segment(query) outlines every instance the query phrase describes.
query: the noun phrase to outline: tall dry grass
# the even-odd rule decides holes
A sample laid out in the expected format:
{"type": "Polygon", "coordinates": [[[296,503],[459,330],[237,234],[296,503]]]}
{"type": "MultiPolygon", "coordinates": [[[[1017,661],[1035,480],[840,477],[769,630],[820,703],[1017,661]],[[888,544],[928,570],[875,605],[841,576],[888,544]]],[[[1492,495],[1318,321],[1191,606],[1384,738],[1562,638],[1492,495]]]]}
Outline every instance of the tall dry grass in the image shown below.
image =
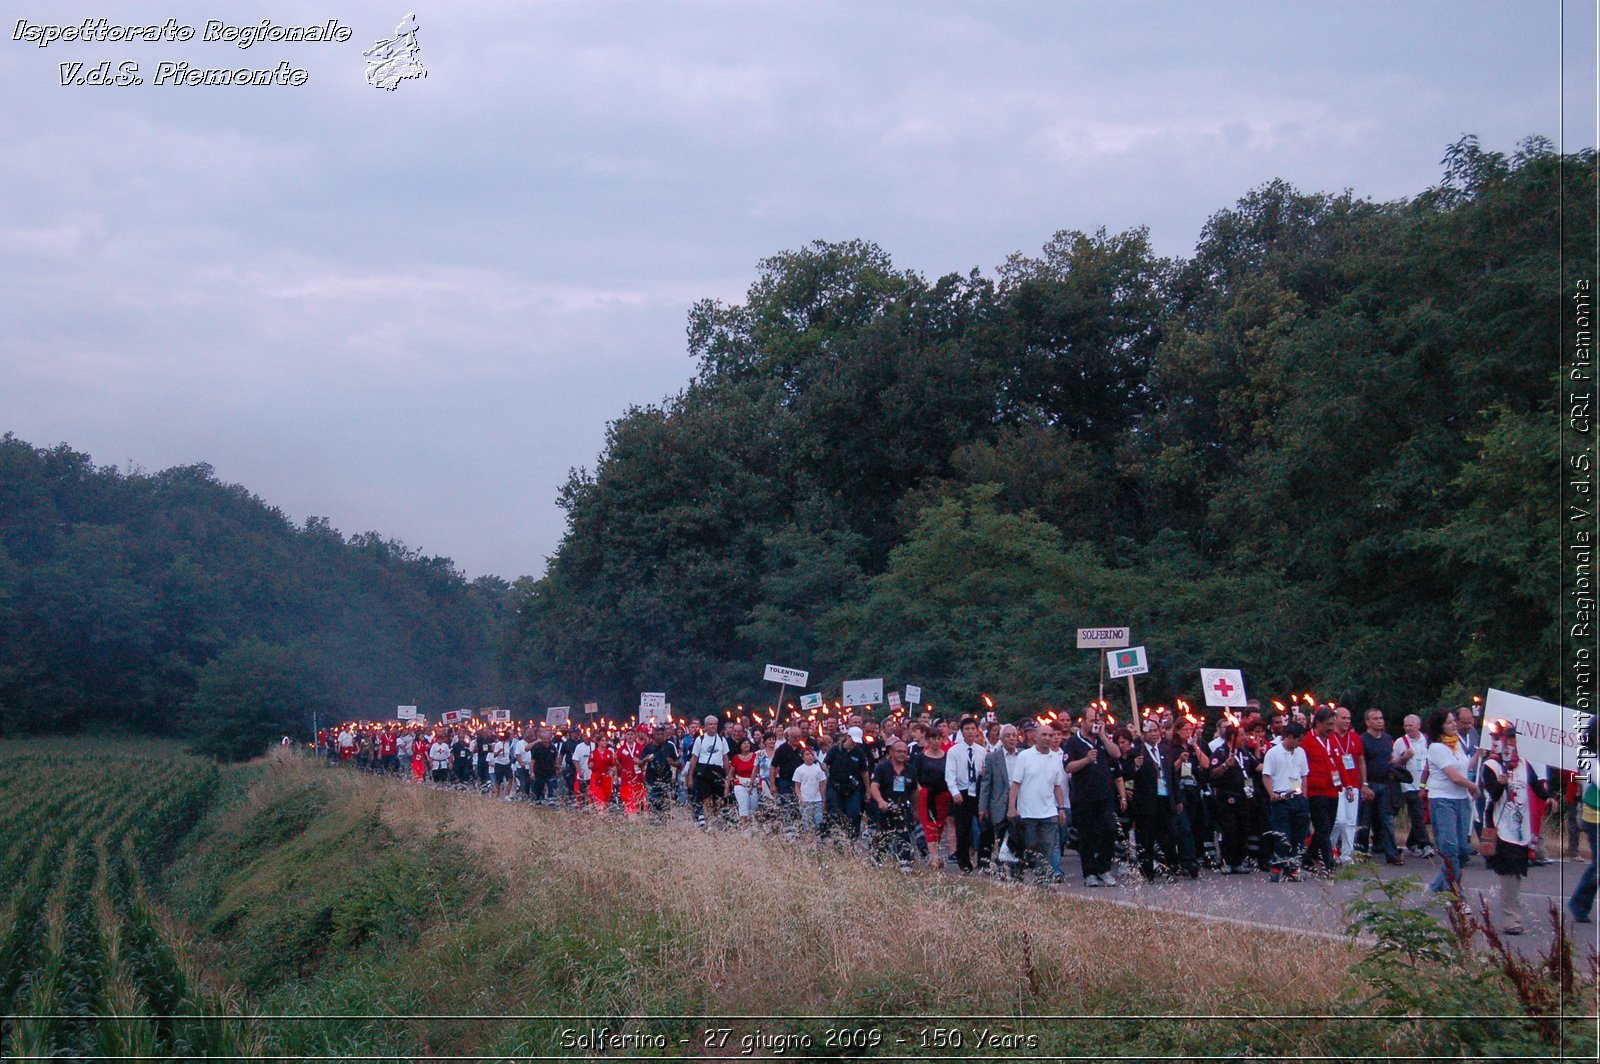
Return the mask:
{"type": "MultiPolygon", "coordinates": [[[[908,877],[859,856],[731,829],[703,831],[684,816],[662,823],[508,803],[301,763],[355,800],[376,805],[385,824],[400,835],[439,832],[477,853],[504,885],[505,923],[578,937],[574,965],[617,971],[636,1001],[668,1001],[723,1014],[822,1014],[845,1009],[936,1015],[955,1010],[1004,1014],[1097,1012],[1136,999],[1147,1010],[1219,1015],[1322,1010],[1351,988],[1354,949],[1340,941],[1214,922],[1179,913],[1118,907],[1004,883],[922,873],[908,877]]],[[[510,950],[486,961],[509,972],[501,985],[516,995],[518,957],[510,950]]],[[[553,1010],[582,1008],[582,1001],[545,1002],[553,1010]]]]}

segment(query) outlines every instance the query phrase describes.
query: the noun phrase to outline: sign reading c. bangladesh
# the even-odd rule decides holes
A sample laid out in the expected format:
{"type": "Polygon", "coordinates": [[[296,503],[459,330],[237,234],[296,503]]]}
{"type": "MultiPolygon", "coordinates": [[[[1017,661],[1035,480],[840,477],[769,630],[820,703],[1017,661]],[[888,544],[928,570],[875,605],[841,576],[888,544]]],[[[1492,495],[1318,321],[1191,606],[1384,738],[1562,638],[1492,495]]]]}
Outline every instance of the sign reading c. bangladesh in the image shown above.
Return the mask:
{"type": "Polygon", "coordinates": [[[1115,678],[1144,674],[1149,673],[1149,668],[1145,646],[1123,649],[1113,649],[1107,652],[1108,677],[1115,678]]]}

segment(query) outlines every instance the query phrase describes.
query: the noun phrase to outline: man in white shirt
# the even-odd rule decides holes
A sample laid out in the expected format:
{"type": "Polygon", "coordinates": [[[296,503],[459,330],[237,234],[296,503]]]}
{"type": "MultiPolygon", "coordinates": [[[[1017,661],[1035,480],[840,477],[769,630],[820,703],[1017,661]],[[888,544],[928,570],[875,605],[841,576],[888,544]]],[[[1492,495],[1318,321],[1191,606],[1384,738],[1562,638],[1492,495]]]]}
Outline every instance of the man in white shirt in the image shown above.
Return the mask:
{"type": "Polygon", "coordinates": [[[576,770],[574,799],[581,806],[588,801],[591,774],[590,763],[595,747],[586,736],[581,736],[570,758],[576,770]]]}
{"type": "MultiPolygon", "coordinates": [[[[1018,754],[1010,787],[1008,816],[1014,826],[1013,834],[1021,843],[1030,861],[1038,869],[1040,860],[1053,867],[1059,862],[1059,830],[1066,822],[1066,776],[1057,744],[1058,735],[1053,727],[1042,724],[1034,733],[1034,746],[1018,754]]],[[[1051,872],[1051,880],[1060,881],[1060,872],[1051,872]]]]}
{"type": "Polygon", "coordinates": [[[1418,715],[1412,714],[1404,718],[1402,735],[1395,740],[1392,765],[1410,773],[1411,779],[1400,784],[1400,790],[1410,823],[1405,847],[1414,855],[1424,857],[1432,856],[1433,852],[1425,824],[1422,787],[1426,778],[1428,743],[1422,732],[1422,723],[1418,715]]]}
{"type": "Polygon", "coordinates": [[[1271,882],[1300,880],[1299,857],[1310,827],[1309,803],[1304,793],[1309,768],[1305,753],[1299,746],[1305,732],[1303,725],[1292,723],[1287,725],[1281,743],[1267,750],[1262,769],[1263,785],[1268,790],[1270,830],[1263,840],[1271,839],[1271,882]]]}
{"type": "Polygon", "coordinates": [[[719,733],[720,720],[714,714],[704,718],[702,734],[695,739],[691,747],[685,770],[685,782],[692,804],[701,818],[708,824],[715,815],[725,791],[730,745],[727,738],[719,733]]]}
{"type": "Polygon", "coordinates": [[[969,716],[962,719],[959,737],[947,752],[945,760],[945,778],[951,799],[951,810],[957,835],[956,856],[958,865],[962,872],[971,872],[974,866],[973,847],[974,824],[979,810],[979,784],[989,752],[983,740],[977,719],[969,716]]]}

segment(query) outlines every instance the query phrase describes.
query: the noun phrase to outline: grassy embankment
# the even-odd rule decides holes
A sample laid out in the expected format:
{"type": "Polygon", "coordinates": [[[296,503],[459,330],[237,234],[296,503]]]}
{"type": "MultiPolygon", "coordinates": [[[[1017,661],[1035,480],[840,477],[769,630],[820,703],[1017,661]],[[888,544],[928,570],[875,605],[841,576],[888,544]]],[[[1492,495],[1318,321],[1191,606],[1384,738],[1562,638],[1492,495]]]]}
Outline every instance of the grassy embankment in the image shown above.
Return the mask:
{"type": "Polygon", "coordinates": [[[164,873],[164,902],[189,931],[177,949],[245,995],[252,1013],[261,1018],[240,1035],[272,1052],[361,1055],[477,1054],[487,1058],[563,1053],[563,1031],[649,1031],[667,1036],[665,1055],[704,1051],[705,1028],[732,1028],[722,1052],[737,1055],[742,1035],[805,1033],[822,1053],[828,1028],[871,1028],[884,1038],[868,1052],[916,1055],[921,1031],[937,1026],[962,1030],[961,1053],[1100,1056],[1208,1053],[1288,1057],[1322,1054],[1333,1038],[1348,1052],[1409,1052],[1438,1003],[1422,1000],[1381,1021],[1351,1022],[1373,1012],[1356,968],[1363,951],[1350,945],[1051,896],[1026,888],[898,872],[768,839],[540,810],[358,775],[290,755],[223,772],[212,802],[164,873]],[[982,1031],[1036,1036],[1037,1042],[978,1046],[982,1031]],[[964,959],[954,977],[951,950],[958,939],[964,959]]]}

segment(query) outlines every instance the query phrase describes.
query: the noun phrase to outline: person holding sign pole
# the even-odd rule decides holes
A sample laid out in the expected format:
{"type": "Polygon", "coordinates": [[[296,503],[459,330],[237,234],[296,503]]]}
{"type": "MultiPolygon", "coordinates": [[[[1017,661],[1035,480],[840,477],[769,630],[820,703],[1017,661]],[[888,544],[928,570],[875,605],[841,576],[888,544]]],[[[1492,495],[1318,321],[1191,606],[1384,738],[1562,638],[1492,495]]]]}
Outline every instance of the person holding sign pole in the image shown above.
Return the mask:
{"type": "Polygon", "coordinates": [[[1523,915],[1520,903],[1521,882],[1527,875],[1534,838],[1532,826],[1533,800],[1544,801],[1548,796],[1546,781],[1518,756],[1516,728],[1503,719],[1490,726],[1494,744],[1483,763],[1483,784],[1490,801],[1485,824],[1495,832],[1494,847],[1486,862],[1500,880],[1499,901],[1503,933],[1515,935],[1523,933],[1523,915]]]}
{"type": "Polygon", "coordinates": [[[1102,725],[1099,706],[1090,704],[1084,711],[1076,734],[1069,738],[1065,747],[1065,770],[1069,778],[1073,822],[1077,829],[1084,883],[1086,887],[1117,886],[1117,881],[1112,871],[1116,834],[1116,791],[1114,785],[1114,771],[1118,766],[1120,751],[1102,725]]]}

